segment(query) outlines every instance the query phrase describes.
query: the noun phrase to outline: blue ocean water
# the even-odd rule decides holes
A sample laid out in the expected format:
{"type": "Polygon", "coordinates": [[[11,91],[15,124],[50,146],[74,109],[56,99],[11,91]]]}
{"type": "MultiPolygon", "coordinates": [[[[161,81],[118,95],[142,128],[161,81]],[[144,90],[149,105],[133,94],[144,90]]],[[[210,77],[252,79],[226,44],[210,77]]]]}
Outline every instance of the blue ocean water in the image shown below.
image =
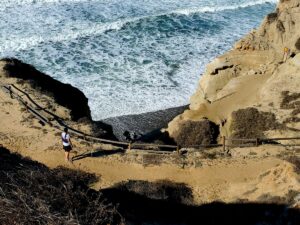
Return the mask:
{"type": "Polygon", "coordinates": [[[197,85],[200,75],[204,70],[204,66],[214,57],[230,49],[234,42],[254,28],[258,27],[265,15],[275,10],[276,0],[101,0],[2,0],[0,6],[0,57],[15,57],[35,66],[40,70],[63,82],[69,83],[77,87],[84,92],[89,99],[93,119],[97,120],[115,116],[147,112],[187,104],[197,85]]]}

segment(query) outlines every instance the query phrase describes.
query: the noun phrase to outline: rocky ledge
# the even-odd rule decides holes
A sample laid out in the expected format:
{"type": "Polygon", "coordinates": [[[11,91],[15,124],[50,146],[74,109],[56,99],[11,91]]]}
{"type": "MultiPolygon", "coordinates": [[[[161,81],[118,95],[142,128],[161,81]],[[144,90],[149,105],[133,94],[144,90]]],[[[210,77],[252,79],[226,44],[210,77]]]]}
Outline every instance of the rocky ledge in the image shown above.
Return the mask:
{"type": "MultiPolygon", "coordinates": [[[[291,137],[298,136],[300,129],[300,94],[299,90],[300,82],[300,5],[300,0],[280,0],[275,12],[267,15],[259,28],[252,31],[234,45],[233,49],[209,63],[205,72],[201,77],[197,90],[190,100],[189,109],[169,123],[167,131],[178,143],[189,145],[202,143],[207,144],[221,141],[220,136],[244,138],[270,138],[291,137]],[[200,135],[196,138],[188,138],[195,135],[194,130],[200,130],[208,135],[200,135]],[[187,138],[181,137],[183,132],[187,138]]],[[[296,141],[289,141],[294,145],[296,141]]]]}
{"type": "Polygon", "coordinates": [[[69,109],[70,113],[71,119],[77,121],[80,119],[85,118],[89,120],[91,119],[91,113],[90,109],[88,105],[88,100],[84,94],[79,90],[69,84],[65,84],[56,80],[49,76],[37,70],[32,66],[28,64],[24,63],[17,59],[11,58],[8,58],[0,60],[5,63],[3,68],[6,73],[8,77],[18,78],[29,83],[32,88],[39,89],[42,94],[47,95],[53,98],[56,103],[69,109]]]}
{"type": "Polygon", "coordinates": [[[145,141],[152,141],[160,138],[162,142],[169,141],[168,138],[163,137],[160,129],[166,126],[173,118],[187,109],[187,106],[177,107],[159,111],[140,114],[123,116],[107,119],[100,121],[93,121],[92,119],[87,97],[78,89],[68,84],[66,84],[54,79],[50,76],[39,71],[31,65],[25,63],[17,59],[11,58],[0,59],[1,71],[0,77],[2,83],[17,85],[20,89],[24,90],[39,102],[42,102],[46,109],[54,113],[61,119],[66,120],[75,125],[74,121],[87,127],[86,131],[96,136],[115,140],[130,141],[136,140],[145,141]]]}

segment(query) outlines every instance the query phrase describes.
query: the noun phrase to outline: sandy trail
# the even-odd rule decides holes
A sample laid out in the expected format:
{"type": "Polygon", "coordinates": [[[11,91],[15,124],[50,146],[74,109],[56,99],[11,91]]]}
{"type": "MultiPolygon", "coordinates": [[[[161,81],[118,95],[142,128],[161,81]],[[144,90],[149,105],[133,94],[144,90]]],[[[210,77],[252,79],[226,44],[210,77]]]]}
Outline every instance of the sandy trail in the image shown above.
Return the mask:
{"type": "MultiPolygon", "coordinates": [[[[271,196],[285,196],[291,189],[300,193],[299,176],[295,171],[293,165],[284,160],[279,156],[292,154],[283,147],[265,146],[252,149],[230,149],[232,157],[217,157],[213,159],[203,157],[202,153],[188,154],[184,159],[174,161],[175,155],[158,157],[164,158],[164,162],[158,165],[148,165],[142,162],[147,158],[137,153],[127,154],[104,154],[98,157],[86,157],[76,161],[71,165],[64,162],[63,150],[61,146],[60,133],[49,126],[42,126],[14,99],[0,90],[0,144],[11,150],[38,161],[52,168],[59,166],[66,166],[72,168],[94,173],[99,177],[99,181],[92,186],[97,189],[109,187],[120,182],[131,180],[144,180],[149,182],[166,179],[171,181],[184,183],[190,187],[193,191],[195,203],[200,203],[221,200],[227,202],[233,202],[243,198],[252,201],[257,201],[262,196],[267,194],[271,196]],[[187,164],[182,169],[182,160],[187,164]]],[[[97,150],[110,151],[111,147],[98,144],[87,144],[79,140],[73,139],[76,154],[81,154],[90,150],[97,150]]]]}
{"type": "MultiPolygon", "coordinates": [[[[182,168],[181,165],[167,164],[146,166],[133,160],[121,161],[127,156],[117,155],[113,155],[102,157],[87,157],[73,162],[73,164],[65,164],[62,150],[44,150],[42,149],[33,151],[24,149],[19,151],[22,155],[30,157],[53,168],[60,166],[66,166],[74,169],[78,169],[96,174],[100,178],[98,182],[93,185],[94,189],[106,188],[123,181],[134,180],[145,180],[151,182],[161,180],[169,180],[175,182],[184,183],[193,189],[195,202],[199,203],[220,200],[228,202],[234,201],[245,196],[244,194],[255,189],[257,190],[247,197],[250,200],[255,200],[266,192],[264,185],[260,183],[259,177],[278,167],[289,167],[290,170],[287,176],[297,177],[292,166],[287,164],[283,160],[273,157],[245,159],[219,159],[211,160],[203,159],[201,167],[196,168],[192,167],[182,168]]],[[[272,188],[270,191],[282,195],[287,185],[291,185],[292,182],[288,184],[283,183],[272,188]]],[[[299,188],[299,184],[294,182],[291,188],[299,188]]],[[[274,178],[283,180],[283,177],[279,177],[274,176],[274,178]]]]}

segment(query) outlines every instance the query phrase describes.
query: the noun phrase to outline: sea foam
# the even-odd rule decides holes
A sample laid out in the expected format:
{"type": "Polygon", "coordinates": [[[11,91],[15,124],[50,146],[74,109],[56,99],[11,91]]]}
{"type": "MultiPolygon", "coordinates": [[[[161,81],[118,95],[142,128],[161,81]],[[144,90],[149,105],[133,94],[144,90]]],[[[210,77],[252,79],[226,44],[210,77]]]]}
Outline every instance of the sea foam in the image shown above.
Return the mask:
{"type": "Polygon", "coordinates": [[[149,1],[131,0],[126,1],[116,0],[95,0],[91,1],[83,0],[38,0],[34,1],[26,0],[12,0],[3,2],[0,7],[5,10],[0,11],[0,26],[2,31],[0,51],[0,57],[16,57],[37,67],[60,81],[69,83],[77,87],[88,96],[93,118],[97,120],[108,117],[152,111],[187,104],[189,97],[195,90],[200,75],[204,69],[204,65],[217,55],[222,53],[229,49],[236,40],[258,25],[263,17],[274,9],[273,1],[219,0],[210,1],[202,0],[153,0],[149,1]]]}
{"type": "Polygon", "coordinates": [[[203,7],[198,7],[185,9],[181,9],[173,11],[173,13],[188,15],[196,13],[215,12],[227,10],[235,10],[240,8],[244,8],[252,6],[264,4],[268,3],[272,3],[274,4],[278,2],[278,0],[259,0],[255,1],[251,1],[240,4],[229,5],[227,6],[223,6],[207,7],[209,6],[203,7]]]}

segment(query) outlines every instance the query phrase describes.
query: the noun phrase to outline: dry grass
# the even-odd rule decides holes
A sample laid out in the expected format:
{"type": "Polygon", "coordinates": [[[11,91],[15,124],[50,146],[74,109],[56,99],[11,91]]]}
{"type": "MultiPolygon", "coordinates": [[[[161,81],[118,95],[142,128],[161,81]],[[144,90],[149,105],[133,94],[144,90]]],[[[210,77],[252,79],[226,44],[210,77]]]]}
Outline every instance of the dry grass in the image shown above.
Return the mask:
{"type": "Polygon", "coordinates": [[[300,97],[300,93],[291,93],[288,91],[284,91],[280,94],[282,94],[282,101],[280,107],[283,109],[296,109],[300,107],[300,101],[295,101],[298,100],[300,97]]]}
{"type": "Polygon", "coordinates": [[[298,196],[300,193],[295,191],[290,190],[287,195],[283,197],[279,196],[271,196],[268,194],[261,195],[259,198],[259,201],[261,201],[265,203],[274,204],[285,204],[290,205],[294,204],[296,196],[298,196]]]}
{"type": "Polygon", "coordinates": [[[177,144],[183,147],[193,146],[198,145],[204,145],[213,144],[217,143],[217,138],[219,134],[219,126],[210,121],[206,119],[205,120],[199,121],[187,121],[185,122],[181,125],[179,130],[174,134],[174,138],[177,144]]]}
{"type": "Polygon", "coordinates": [[[295,156],[288,156],[290,157],[286,158],[287,161],[291,163],[295,166],[295,169],[297,173],[300,173],[300,158],[295,156]]]}
{"type": "Polygon", "coordinates": [[[163,161],[163,157],[165,156],[154,154],[145,154],[147,155],[143,155],[143,164],[144,166],[153,165],[160,165],[163,161]]]}
{"type": "Polygon", "coordinates": [[[182,183],[176,183],[166,180],[162,180],[154,182],[141,181],[131,180],[127,181],[129,182],[123,182],[115,185],[113,188],[124,191],[135,193],[141,196],[144,196],[150,199],[165,200],[169,202],[180,203],[184,203],[193,204],[193,196],[192,189],[187,186],[186,184],[182,183]]]}
{"type": "Polygon", "coordinates": [[[100,192],[94,191],[87,186],[96,180],[95,175],[63,168],[59,168],[52,170],[36,162],[21,157],[15,154],[10,154],[8,150],[0,147],[0,224],[49,224],[53,225],[64,224],[120,224],[122,220],[115,207],[105,201],[100,192]]]}
{"type": "Polygon", "coordinates": [[[276,116],[272,113],[266,112],[261,112],[259,111],[255,108],[247,108],[245,109],[241,109],[236,111],[232,113],[232,122],[231,127],[232,133],[233,131],[232,137],[237,138],[259,138],[264,137],[264,131],[270,130],[278,128],[282,128],[282,124],[281,126],[276,120],[276,116]]]}
{"type": "Polygon", "coordinates": [[[300,97],[300,93],[289,93],[289,91],[284,91],[280,94],[282,94],[282,101],[280,107],[283,109],[292,109],[291,116],[284,121],[284,124],[289,123],[296,123],[300,122],[300,117],[299,119],[298,115],[300,112],[300,103],[299,99],[300,97]]]}

